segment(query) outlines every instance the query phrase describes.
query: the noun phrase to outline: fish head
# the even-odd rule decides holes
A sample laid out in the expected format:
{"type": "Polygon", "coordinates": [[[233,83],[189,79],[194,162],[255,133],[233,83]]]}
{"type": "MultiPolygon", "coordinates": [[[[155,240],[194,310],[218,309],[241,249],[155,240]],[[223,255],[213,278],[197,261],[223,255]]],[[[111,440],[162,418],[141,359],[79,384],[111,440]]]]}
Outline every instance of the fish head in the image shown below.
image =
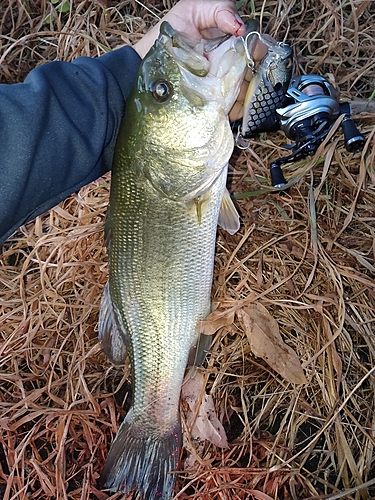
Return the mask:
{"type": "Polygon", "coordinates": [[[245,49],[248,66],[256,73],[262,73],[262,78],[266,81],[268,85],[274,88],[280,85],[289,85],[291,77],[293,64],[292,49],[290,45],[286,43],[277,41],[269,35],[250,30],[244,38],[245,49]],[[257,64],[254,60],[252,55],[258,42],[263,45],[267,52],[261,61],[257,64]]]}
{"type": "MultiPolygon", "coordinates": [[[[283,88],[286,93],[291,78],[293,65],[292,50],[290,45],[282,42],[278,42],[272,45],[262,64],[263,77],[272,88],[277,89],[283,88]]],[[[266,35],[262,36],[266,38],[266,35]]]]}
{"type": "Polygon", "coordinates": [[[144,175],[159,192],[172,199],[179,200],[193,199],[205,192],[225,168],[233,150],[233,139],[227,116],[239,92],[246,68],[243,40],[228,35],[214,40],[197,40],[172,28],[167,22],[162,22],[160,30],[160,34],[154,45],[142,61],[137,80],[127,104],[127,111],[130,116],[129,122],[133,130],[131,143],[137,160],[137,168],[141,168],[144,175]]]}

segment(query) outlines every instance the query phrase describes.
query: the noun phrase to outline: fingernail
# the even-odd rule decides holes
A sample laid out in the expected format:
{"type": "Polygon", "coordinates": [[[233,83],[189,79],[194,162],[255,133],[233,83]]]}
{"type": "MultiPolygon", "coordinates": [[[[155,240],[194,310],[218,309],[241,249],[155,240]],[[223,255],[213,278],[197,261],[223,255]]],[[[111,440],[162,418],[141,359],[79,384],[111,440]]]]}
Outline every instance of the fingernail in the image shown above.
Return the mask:
{"type": "Polygon", "coordinates": [[[241,18],[238,13],[236,13],[234,14],[237,21],[242,25],[244,24],[243,20],[241,18]]]}
{"type": "Polygon", "coordinates": [[[240,36],[244,34],[244,23],[243,21],[237,13],[234,14],[234,15],[236,22],[234,26],[234,33],[236,37],[240,36]]]}

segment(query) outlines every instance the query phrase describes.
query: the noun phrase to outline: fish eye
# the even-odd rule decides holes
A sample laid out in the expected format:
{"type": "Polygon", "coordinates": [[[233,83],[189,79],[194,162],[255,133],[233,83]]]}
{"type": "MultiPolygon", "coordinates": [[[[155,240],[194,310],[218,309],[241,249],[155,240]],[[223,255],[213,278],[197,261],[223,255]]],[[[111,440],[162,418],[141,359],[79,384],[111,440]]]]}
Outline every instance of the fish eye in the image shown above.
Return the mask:
{"type": "Polygon", "coordinates": [[[151,89],[152,94],[154,98],[157,102],[164,102],[168,100],[168,99],[172,94],[172,87],[170,83],[168,81],[164,80],[157,80],[152,84],[151,89]]]}

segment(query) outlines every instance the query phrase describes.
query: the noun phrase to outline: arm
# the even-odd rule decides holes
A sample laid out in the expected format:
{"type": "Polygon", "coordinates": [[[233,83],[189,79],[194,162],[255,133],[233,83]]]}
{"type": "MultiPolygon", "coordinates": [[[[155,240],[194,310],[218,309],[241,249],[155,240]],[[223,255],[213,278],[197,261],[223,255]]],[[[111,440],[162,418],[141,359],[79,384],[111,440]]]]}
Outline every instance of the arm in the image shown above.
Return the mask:
{"type": "MultiPolygon", "coordinates": [[[[24,83],[12,85],[0,85],[0,128],[2,135],[0,146],[0,244],[21,225],[54,206],[84,185],[96,179],[110,169],[117,135],[126,100],[138,70],[140,60],[154,43],[159,31],[159,25],[155,25],[133,48],[125,47],[95,59],[79,58],[72,63],[58,62],[48,63],[31,71],[24,83]]],[[[165,17],[175,28],[199,39],[203,36],[215,36],[222,31],[239,36],[243,34],[243,23],[236,13],[234,1],[229,0],[180,0],[165,17]]]]}
{"type": "Polygon", "coordinates": [[[56,62],[45,64],[31,71],[23,83],[11,85],[0,85],[0,128],[1,132],[0,155],[0,242],[4,240],[21,225],[54,206],[84,185],[98,178],[110,169],[115,142],[125,102],[139,67],[140,57],[131,47],[125,47],[95,59],[82,57],[72,63],[56,62]]]}

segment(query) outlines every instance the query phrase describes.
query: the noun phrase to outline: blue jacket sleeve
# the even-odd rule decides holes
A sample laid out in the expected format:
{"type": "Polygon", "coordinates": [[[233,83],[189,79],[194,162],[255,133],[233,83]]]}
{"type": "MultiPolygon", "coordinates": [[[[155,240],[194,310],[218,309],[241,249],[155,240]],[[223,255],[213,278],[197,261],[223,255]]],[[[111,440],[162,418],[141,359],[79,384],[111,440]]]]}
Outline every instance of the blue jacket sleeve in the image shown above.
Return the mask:
{"type": "Polygon", "coordinates": [[[19,226],[51,208],[84,185],[98,178],[111,168],[115,143],[125,104],[140,64],[140,56],[130,47],[123,47],[95,59],[82,57],[72,62],[49,62],[31,71],[22,84],[0,85],[0,243],[15,231],[19,226]]]}

